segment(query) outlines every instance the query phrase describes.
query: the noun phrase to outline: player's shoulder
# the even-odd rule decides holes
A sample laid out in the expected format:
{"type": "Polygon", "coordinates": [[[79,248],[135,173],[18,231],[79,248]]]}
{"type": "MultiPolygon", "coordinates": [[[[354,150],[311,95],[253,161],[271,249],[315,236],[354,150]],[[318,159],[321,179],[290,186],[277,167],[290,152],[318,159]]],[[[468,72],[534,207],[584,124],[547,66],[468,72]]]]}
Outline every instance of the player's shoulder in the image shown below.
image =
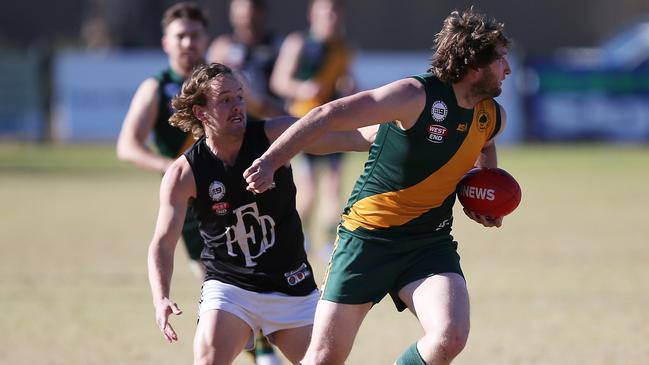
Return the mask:
{"type": "Polygon", "coordinates": [[[171,178],[176,179],[181,178],[191,172],[191,167],[185,155],[182,155],[176,159],[169,167],[165,173],[165,176],[170,175],[171,178]]]}
{"type": "Polygon", "coordinates": [[[193,190],[194,184],[194,176],[193,171],[186,156],[182,155],[174,161],[165,172],[162,184],[169,186],[170,190],[176,194],[187,195],[189,196],[193,190]]]}
{"type": "Polygon", "coordinates": [[[223,34],[218,36],[210,43],[213,45],[224,45],[233,42],[234,37],[230,34],[223,34]]]}
{"type": "Polygon", "coordinates": [[[384,86],[384,88],[393,93],[396,93],[407,99],[419,96],[425,96],[425,85],[417,79],[410,77],[407,78],[399,79],[384,86]]]}
{"type": "Polygon", "coordinates": [[[153,105],[157,103],[159,99],[159,91],[160,86],[158,81],[154,78],[146,78],[139,86],[134,95],[133,100],[136,104],[141,106],[148,105],[153,105]]]}
{"type": "Polygon", "coordinates": [[[157,93],[159,89],[160,85],[160,81],[156,78],[154,77],[150,77],[146,79],[139,85],[138,91],[153,93],[157,93]]]}
{"type": "Polygon", "coordinates": [[[304,32],[300,31],[296,31],[289,33],[284,39],[283,45],[287,47],[302,47],[304,44],[306,40],[306,36],[307,36],[304,32]]]}
{"type": "Polygon", "coordinates": [[[210,62],[224,62],[225,55],[231,46],[234,41],[232,36],[229,34],[224,34],[215,38],[210,44],[207,51],[207,57],[210,62]]]}
{"type": "Polygon", "coordinates": [[[416,80],[419,83],[426,87],[433,88],[445,88],[450,86],[441,80],[433,73],[429,71],[423,73],[417,74],[410,76],[410,79],[416,80]]]}

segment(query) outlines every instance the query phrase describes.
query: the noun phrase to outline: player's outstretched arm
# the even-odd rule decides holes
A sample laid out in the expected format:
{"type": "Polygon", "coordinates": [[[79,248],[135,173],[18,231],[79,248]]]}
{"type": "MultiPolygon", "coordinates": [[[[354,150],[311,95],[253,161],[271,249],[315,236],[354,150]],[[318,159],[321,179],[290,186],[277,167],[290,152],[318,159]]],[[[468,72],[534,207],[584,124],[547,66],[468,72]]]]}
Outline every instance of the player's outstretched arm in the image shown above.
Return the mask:
{"type": "Polygon", "coordinates": [[[173,270],[174,253],[177,242],[180,237],[186,213],[188,199],[196,194],[193,174],[187,161],[183,156],[173,163],[163,177],[160,190],[160,206],[154,235],[149,247],[148,256],[148,273],[155,313],[156,323],[167,341],[171,342],[179,340],[176,333],[167,318],[172,314],[178,315],[183,312],[170,298],[170,287],[173,270]]]}
{"type": "MultiPolygon", "coordinates": [[[[371,144],[374,140],[378,129],[378,125],[371,125],[364,127],[348,131],[331,131],[327,132],[308,146],[305,146],[304,151],[308,153],[320,155],[341,152],[356,151],[354,152],[368,151],[371,144]]],[[[275,141],[282,133],[299,119],[289,116],[284,116],[266,121],[265,128],[266,135],[271,143],[275,141]]]]}
{"type": "Polygon", "coordinates": [[[272,177],[276,169],[285,164],[293,157],[329,132],[357,130],[369,126],[392,121],[398,121],[404,129],[410,128],[417,120],[425,104],[425,92],[421,83],[413,79],[403,79],[373,90],[365,91],[333,101],[313,109],[305,116],[292,125],[276,139],[267,151],[258,159],[254,161],[252,166],[243,173],[248,185],[248,189],[257,193],[265,191],[272,183],[272,177]]]}
{"type": "Polygon", "coordinates": [[[174,160],[157,154],[147,146],[147,139],[155,124],[158,112],[159,98],[158,88],[159,84],[157,80],[151,78],[144,81],[137,90],[132,100],[128,111],[123,123],[117,142],[117,155],[120,160],[124,160],[146,169],[154,171],[164,172],[174,160]]]}

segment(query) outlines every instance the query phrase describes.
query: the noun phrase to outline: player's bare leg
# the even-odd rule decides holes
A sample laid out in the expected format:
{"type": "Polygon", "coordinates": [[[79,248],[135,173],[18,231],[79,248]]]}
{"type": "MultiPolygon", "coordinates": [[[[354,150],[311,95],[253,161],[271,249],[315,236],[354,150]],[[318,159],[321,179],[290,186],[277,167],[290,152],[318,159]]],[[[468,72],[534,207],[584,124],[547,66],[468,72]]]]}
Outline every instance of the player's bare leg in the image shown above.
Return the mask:
{"type": "MultiPolygon", "coordinates": [[[[426,334],[417,343],[416,350],[427,365],[445,365],[450,363],[463,349],[467,341],[470,327],[469,314],[469,297],[464,278],[456,273],[444,273],[410,283],[400,290],[399,296],[413,313],[417,316],[426,334]]],[[[415,351],[409,348],[401,357],[417,358],[412,354],[408,354],[407,351],[415,351]]],[[[417,364],[417,362],[402,361],[401,364],[417,364]]]]}
{"type": "Polygon", "coordinates": [[[219,310],[211,310],[202,314],[198,323],[194,341],[194,365],[224,365],[231,364],[239,353],[242,351],[252,333],[251,329],[246,322],[231,313],[219,310]]]}
{"type": "Polygon", "coordinates": [[[334,365],[343,364],[351,351],[352,345],[362,322],[368,312],[372,308],[372,303],[368,303],[356,305],[335,303],[324,300],[319,300],[316,312],[312,339],[306,354],[301,364],[304,365],[334,365]]]}
{"type": "Polygon", "coordinates": [[[298,363],[304,356],[309,344],[313,327],[311,325],[302,327],[282,330],[272,333],[269,337],[274,345],[277,346],[290,362],[294,364],[298,363]]]}

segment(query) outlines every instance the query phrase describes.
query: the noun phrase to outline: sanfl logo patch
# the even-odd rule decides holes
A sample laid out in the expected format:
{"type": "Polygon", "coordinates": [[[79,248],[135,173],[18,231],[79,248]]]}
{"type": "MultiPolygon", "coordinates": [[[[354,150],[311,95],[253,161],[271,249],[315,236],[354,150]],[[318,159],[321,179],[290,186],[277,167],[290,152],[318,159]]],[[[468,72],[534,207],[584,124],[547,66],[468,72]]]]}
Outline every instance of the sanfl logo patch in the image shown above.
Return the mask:
{"type": "Polygon", "coordinates": [[[447,116],[448,112],[448,107],[443,101],[439,100],[434,102],[431,108],[431,114],[433,118],[436,122],[440,122],[444,121],[447,116]]]}

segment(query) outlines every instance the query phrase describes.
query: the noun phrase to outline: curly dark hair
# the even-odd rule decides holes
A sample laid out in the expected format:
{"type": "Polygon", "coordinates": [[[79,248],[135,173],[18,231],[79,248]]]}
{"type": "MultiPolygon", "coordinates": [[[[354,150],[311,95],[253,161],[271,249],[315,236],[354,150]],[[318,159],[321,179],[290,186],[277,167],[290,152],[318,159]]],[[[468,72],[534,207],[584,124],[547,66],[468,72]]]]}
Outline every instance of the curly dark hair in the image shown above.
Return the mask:
{"type": "Polygon", "coordinates": [[[219,76],[233,75],[232,70],[228,67],[222,64],[216,63],[212,63],[208,65],[200,65],[195,68],[190,76],[182,85],[181,93],[172,99],[172,105],[175,111],[169,119],[171,125],[179,128],[185,132],[191,132],[194,138],[198,139],[204,135],[204,130],[202,122],[193,114],[193,106],[198,105],[205,106],[207,103],[207,93],[210,87],[212,80],[219,76]]]}
{"type": "Polygon", "coordinates": [[[435,36],[434,45],[435,51],[430,69],[442,82],[453,83],[462,79],[470,68],[484,67],[501,56],[497,52],[497,46],[510,47],[511,41],[504,33],[504,24],[478,13],[472,7],[462,13],[454,11],[444,20],[442,30],[435,36]]]}

